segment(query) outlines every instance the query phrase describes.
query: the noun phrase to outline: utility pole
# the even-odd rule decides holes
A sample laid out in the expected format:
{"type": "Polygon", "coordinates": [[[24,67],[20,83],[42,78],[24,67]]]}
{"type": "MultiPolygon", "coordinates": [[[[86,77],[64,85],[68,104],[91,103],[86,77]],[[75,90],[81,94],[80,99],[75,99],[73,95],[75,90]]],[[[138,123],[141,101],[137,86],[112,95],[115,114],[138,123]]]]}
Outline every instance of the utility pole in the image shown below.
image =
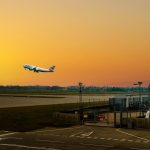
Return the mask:
{"type": "Polygon", "coordinates": [[[83,117],[83,110],[82,97],[82,89],[83,83],[79,82],[79,109],[80,121],[82,125],[83,117]]]}

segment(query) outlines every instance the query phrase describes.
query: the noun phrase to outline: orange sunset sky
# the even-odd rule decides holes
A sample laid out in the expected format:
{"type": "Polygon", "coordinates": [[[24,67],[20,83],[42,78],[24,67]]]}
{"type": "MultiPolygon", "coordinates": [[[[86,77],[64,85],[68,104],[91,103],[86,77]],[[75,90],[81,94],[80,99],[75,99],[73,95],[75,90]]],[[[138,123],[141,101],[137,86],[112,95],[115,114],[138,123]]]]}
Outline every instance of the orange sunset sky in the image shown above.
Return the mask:
{"type": "Polygon", "coordinates": [[[80,81],[87,85],[105,86],[109,85],[122,86],[132,86],[135,81],[143,81],[147,84],[149,84],[150,74],[150,0],[0,0],[0,85],[58,85],[62,86],[75,85],[80,81]],[[23,69],[23,64],[29,64],[36,65],[41,67],[48,68],[53,65],[56,65],[56,69],[54,73],[34,73],[23,69]]]}

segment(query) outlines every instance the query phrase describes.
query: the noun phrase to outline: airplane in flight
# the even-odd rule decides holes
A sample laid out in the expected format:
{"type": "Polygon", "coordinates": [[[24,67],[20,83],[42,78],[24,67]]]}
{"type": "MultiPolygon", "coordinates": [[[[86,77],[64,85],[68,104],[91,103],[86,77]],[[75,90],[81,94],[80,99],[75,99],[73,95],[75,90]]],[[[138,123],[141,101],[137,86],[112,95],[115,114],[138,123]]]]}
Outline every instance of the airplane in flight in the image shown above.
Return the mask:
{"type": "Polygon", "coordinates": [[[42,68],[35,66],[27,64],[23,65],[24,68],[29,70],[32,71],[39,73],[40,72],[54,72],[55,66],[53,66],[48,69],[42,68]]]}

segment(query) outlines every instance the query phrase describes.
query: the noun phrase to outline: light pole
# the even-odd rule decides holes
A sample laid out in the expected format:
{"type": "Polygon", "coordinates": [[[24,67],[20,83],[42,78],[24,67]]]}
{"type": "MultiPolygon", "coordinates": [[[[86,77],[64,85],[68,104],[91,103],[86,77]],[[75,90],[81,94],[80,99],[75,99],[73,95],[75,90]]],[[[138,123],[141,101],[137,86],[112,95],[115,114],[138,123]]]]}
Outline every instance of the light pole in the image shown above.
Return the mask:
{"type": "Polygon", "coordinates": [[[148,104],[149,106],[147,107],[150,107],[150,83],[148,86],[148,104]]]}
{"type": "Polygon", "coordinates": [[[79,110],[80,120],[82,123],[83,117],[83,109],[82,106],[83,108],[82,103],[82,89],[83,83],[79,82],[79,110]]]}
{"type": "Polygon", "coordinates": [[[140,117],[141,115],[141,109],[142,103],[141,90],[141,86],[143,82],[142,82],[138,81],[140,82],[134,83],[134,85],[138,85],[139,87],[139,107],[140,117]]]}

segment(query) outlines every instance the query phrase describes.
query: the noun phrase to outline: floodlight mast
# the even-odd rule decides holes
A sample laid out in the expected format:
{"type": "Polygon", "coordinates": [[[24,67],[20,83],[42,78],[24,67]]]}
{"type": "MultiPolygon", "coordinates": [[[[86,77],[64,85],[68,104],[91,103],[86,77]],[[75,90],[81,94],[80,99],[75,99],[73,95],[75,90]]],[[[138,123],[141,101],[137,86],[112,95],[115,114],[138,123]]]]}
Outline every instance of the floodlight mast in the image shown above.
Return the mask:
{"type": "Polygon", "coordinates": [[[136,82],[138,83],[134,83],[134,85],[138,85],[139,89],[139,109],[140,115],[141,117],[141,113],[142,109],[141,111],[142,102],[141,91],[141,85],[144,83],[140,81],[136,82]]]}
{"type": "Polygon", "coordinates": [[[82,124],[83,118],[83,111],[82,98],[82,89],[83,83],[81,82],[79,82],[79,112],[81,124],[82,124]]]}
{"type": "MultiPolygon", "coordinates": [[[[150,107],[150,83],[148,86],[148,91],[149,101],[149,105],[150,107]]],[[[150,109],[150,108],[149,108],[149,109],[150,109]]]]}

